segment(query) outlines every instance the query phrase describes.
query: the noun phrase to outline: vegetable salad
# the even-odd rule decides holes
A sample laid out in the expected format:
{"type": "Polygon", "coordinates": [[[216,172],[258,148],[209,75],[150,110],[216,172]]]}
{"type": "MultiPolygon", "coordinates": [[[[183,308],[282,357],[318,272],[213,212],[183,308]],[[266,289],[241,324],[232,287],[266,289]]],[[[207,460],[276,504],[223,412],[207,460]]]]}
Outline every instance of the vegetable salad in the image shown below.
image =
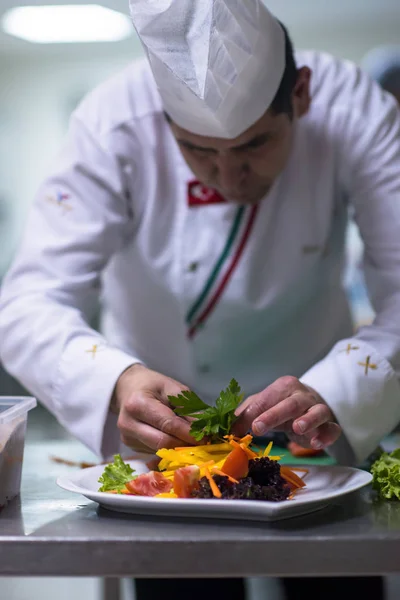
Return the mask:
{"type": "MultiPolygon", "coordinates": [[[[254,447],[251,434],[239,439],[229,433],[222,442],[191,447],[180,447],[173,449],[162,449],[157,452],[159,463],[157,469],[141,475],[136,475],[130,466],[123,461],[120,455],[114,456],[114,463],[106,466],[98,482],[102,484],[99,491],[127,495],[174,499],[179,498],[223,499],[281,501],[293,498],[294,494],[306,485],[302,478],[293,470],[279,463],[280,457],[271,455],[272,443],[263,451],[254,447]]],[[[300,469],[296,467],[296,471],[307,473],[307,469],[300,469]]]]}

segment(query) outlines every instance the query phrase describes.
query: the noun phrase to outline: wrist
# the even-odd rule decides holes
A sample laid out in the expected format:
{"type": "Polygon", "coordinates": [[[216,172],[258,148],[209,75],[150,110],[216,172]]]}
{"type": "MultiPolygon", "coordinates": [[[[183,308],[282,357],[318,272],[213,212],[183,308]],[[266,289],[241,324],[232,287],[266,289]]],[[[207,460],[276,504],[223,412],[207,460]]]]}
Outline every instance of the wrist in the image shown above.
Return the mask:
{"type": "Polygon", "coordinates": [[[330,409],[331,415],[332,417],[331,422],[338,424],[338,422],[336,416],[333,412],[329,405],[327,403],[314,388],[306,384],[303,384],[309,391],[314,397],[316,399],[317,403],[321,403],[326,405],[330,409]]]}
{"type": "Polygon", "coordinates": [[[326,402],[324,400],[316,390],[310,386],[305,384],[303,384],[308,390],[319,404],[320,403],[326,404],[326,402]]]}
{"type": "Polygon", "coordinates": [[[131,382],[136,373],[141,370],[147,368],[141,363],[134,363],[122,372],[117,381],[111,398],[110,407],[110,411],[114,414],[119,415],[121,403],[124,393],[127,379],[131,382]]]}

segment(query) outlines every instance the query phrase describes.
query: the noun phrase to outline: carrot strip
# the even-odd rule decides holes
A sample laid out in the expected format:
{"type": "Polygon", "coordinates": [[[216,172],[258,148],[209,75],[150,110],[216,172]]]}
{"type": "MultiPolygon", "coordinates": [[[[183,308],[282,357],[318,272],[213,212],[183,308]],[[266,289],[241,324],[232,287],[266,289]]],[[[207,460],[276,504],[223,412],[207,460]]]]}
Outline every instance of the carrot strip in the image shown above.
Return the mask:
{"type": "Polygon", "coordinates": [[[297,487],[305,487],[305,482],[299,477],[290,469],[287,467],[281,466],[281,473],[282,477],[286,479],[290,482],[297,487]]]}
{"type": "Polygon", "coordinates": [[[300,489],[298,484],[293,480],[288,475],[282,474],[283,479],[288,483],[294,488],[296,489],[300,489]]]}
{"type": "Polygon", "coordinates": [[[245,451],[249,459],[259,458],[257,457],[259,456],[244,444],[240,443],[240,447],[245,451]]]}
{"type": "Polygon", "coordinates": [[[309,469],[305,468],[298,467],[296,466],[295,470],[298,471],[303,472],[307,474],[309,473],[309,469]]]}
{"type": "Polygon", "coordinates": [[[205,475],[208,480],[210,484],[211,490],[214,496],[214,497],[221,498],[222,494],[212,477],[207,467],[204,470],[205,475]]]}
{"type": "Polygon", "coordinates": [[[228,475],[221,470],[217,468],[214,467],[212,470],[214,474],[215,473],[222,476],[227,477],[230,482],[235,483],[239,483],[239,481],[228,475]]]}
{"type": "Polygon", "coordinates": [[[229,443],[232,447],[237,448],[241,448],[246,454],[250,459],[257,458],[259,458],[257,454],[253,452],[244,444],[239,443],[232,439],[229,443]]]}
{"type": "Polygon", "coordinates": [[[249,434],[240,439],[240,442],[246,444],[251,442],[253,438],[254,437],[249,434]]]}
{"type": "Polygon", "coordinates": [[[282,474],[282,477],[288,481],[293,486],[297,489],[301,489],[301,488],[305,487],[305,483],[303,481],[302,485],[299,484],[297,480],[292,478],[291,476],[286,474],[282,474]]]}
{"type": "Polygon", "coordinates": [[[240,447],[240,444],[236,441],[233,439],[232,438],[229,442],[229,443],[232,447],[236,448],[240,447]]]}

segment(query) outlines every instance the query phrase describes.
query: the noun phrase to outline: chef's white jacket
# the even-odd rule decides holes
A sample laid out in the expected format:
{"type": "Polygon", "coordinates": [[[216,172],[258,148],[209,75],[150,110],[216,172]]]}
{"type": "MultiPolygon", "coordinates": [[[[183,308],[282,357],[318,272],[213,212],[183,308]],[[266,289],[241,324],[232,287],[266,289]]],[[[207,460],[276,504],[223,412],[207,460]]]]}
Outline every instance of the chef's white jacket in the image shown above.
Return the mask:
{"type": "Polygon", "coordinates": [[[247,395],[259,392],[281,375],[294,375],[316,389],[331,407],[344,431],[344,438],[331,450],[341,462],[361,462],[400,421],[400,115],[395,102],[353,64],[309,51],[298,55],[298,65],[312,68],[312,108],[297,124],[290,160],[268,196],[255,208],[223,203],[190,206],[187,194],[207,200],[208,192],[192,182],[196,178],[185,163],[163,115],[162,104],[147,63],[137,62],[87,96],[73,116],[67,141],[33,203],[22,244],[1,291],[0,326],[0,357],[7,369],[44,403],[70,432],[98,454],[109,456],[120,449],[116,417],[109,413],[110,397],[120,373],[138,361],[189,386],[210,403],[234,376],[247,395]],[[376,316],[374,323],[354,332],[342,281],[346,225],[353,212],[365,246],[365,273],[376,316]],[[87,324],[100,293],[103,310],[101,335],[87,324]]]}

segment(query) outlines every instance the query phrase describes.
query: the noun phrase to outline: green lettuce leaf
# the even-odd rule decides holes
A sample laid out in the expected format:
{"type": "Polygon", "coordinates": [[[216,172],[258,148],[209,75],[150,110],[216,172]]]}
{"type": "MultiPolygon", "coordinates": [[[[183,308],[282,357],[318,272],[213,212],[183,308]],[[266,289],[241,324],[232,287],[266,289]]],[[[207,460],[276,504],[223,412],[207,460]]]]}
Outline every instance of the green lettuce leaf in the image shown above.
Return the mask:
{"type": "Polygon", "coordinates": [[[125,464],[120,454],[114,455],[114,462],[106,466],[102,475],[97,481],[103,485],[98,490],[102,492],[113,491],[120,491],[125,488],[125,484],[138,477],[133,475],[134,471],[127,462],[125,464]]]}
{"type": "Polygon", "coordinates": [[[372,484],[374,489],[378,492],[381,498],[386,499],[395,499],[400,500],[400,449],[398,449],[389,454],[385,452],[375,461],[371,467],[371,472],[373,476],[373,480],[372,484]]]}

